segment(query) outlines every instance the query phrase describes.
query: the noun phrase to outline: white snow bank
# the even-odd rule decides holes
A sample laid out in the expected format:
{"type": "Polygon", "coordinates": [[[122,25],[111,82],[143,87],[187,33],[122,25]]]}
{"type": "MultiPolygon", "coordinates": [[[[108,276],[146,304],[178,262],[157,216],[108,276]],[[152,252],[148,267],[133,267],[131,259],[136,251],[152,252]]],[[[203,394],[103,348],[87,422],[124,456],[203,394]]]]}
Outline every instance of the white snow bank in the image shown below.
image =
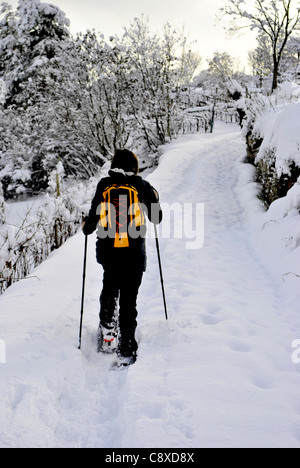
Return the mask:
{"type": "Polygon", "coordinates": [[[287,101],[293,101],[293,100],[297,102],[300,97],[300,85],[293,82],[285,82],[280,84],[276,93],[277,98],[281,99],[286,102],[287,101]]]}
{"type": "MultiPolygon", "coordinates": [[[[283,83],[276,95],[272,97],[273,101],[273,108],[266,105],[267,111],[257,117],[254,127],[253,134],[263,138],[263,142],[257,155],[256,162],[264,160],[269,167],[273,161],[267,160],[274,157],[276,173],[278,178],[283,174],[291,176],[292,162],[300,169],[300,102],[295,103],[287,102],[287,99],[294,100],[300,95],[300,87],[292,83],[283,83]],[[275,102],[279,100],[280,104],[276,106],[275,102]]],[[[260,222],[264,232],[264,240],[257,239],[257,244],[264,245],[265,252],[268,252],[269,259],[275,261],[271,267],[272,271],[276,271],[283,279],[291,281],[297,279],[300,273],[296,258],[299,260],[300,230],[300,181],[298,181],[286,196],[272,203],[267,213],[264,213],[260,222]]]]}
{"type": "MultiPolygon", "coordinates": [[[[288,216],[299,216],[300,210],[300,177],[297,183],[290,189],[286,197],[277,200],[273,202],[269,209],[267,216],[270,219],[275,218],[279,219],[284,218],[288,216]]],[[[300,217],[298,220],[300,225],[300,217]]]]}
{"type": "Polygon", "coordinates": [[[282,312],[295,330],[298,329],[300,334],[300,315],[296,311],[300,302],[300,186],[299,181],[288,193],[286,197],[276,200],[267,211],[258,197],[260,187],[253,181],[255,168],[251,165],[245,165],[243,157],[241,161],[239,181],[238,186],[241,200],[247,208],[245,214],[249,243],[266,272],[278,285],[279,294],[284,294],[285,302],[282,306],[282,312]]]}

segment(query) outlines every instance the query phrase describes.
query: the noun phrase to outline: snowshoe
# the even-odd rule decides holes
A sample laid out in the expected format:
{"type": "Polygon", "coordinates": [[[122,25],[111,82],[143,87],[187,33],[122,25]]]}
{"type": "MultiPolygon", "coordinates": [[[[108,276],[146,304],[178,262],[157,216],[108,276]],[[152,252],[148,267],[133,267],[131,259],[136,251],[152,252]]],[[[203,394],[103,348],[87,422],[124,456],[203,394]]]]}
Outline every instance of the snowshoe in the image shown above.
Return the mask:
{"type": "Polygon", "coordinates": [[[136,355],[131,356],[127,357],[122,356],[118,356],[116,361],[113,363],[112,368],[114,370],[120,370],[125,369],[135,364],[137,357],[136,359],[136,355]]]}
{"type": "Polygon", "coordinates": [[[122,369],[127,368],[135,363],[137,359],[137,355],[138,345],[135,339],[134,334],[134,330],[129,330],[131,331],[120,332],[118,343],[117,355],[117,359],[113,366],[114,369],[122,369]]]}
{"type": "Polygon", "coordinates": [[[113,328],[111,329],[101,326],[99,327],[98,342],[98,352],[106,353],[107,354],[111,354],[115,352],[117,348],[117,338],[118,334],[116,330],[113,328]]]}

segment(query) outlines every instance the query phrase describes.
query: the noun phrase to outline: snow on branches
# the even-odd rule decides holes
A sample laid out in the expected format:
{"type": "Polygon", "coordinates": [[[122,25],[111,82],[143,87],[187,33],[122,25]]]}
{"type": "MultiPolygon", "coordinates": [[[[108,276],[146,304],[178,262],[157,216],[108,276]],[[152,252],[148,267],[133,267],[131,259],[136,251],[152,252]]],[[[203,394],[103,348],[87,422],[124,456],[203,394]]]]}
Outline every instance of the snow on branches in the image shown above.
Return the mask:
{"type": "MultiPolygon", "coordinates": [[[[294,192],[299,193],[300,163],[300,142],[299,131],[300,109],[300,87],[293,83],[284,82],[280,85],[276,93],[269,97],[259,94],[249,99],[245,99],[245,104],[247,119],[243,130],[247,141],[249,160],[256,166],[256,177],[261,187],[261,198],[268,208],[277,200],[283,198],[288,203],[290,190],[295,186],[294,192]]],[[[298,205],[294,207],[299,210],[298,205]]]]}
{"type": "Polygon", "coordinates": [[[89,179],[107,161],[111,159],[116,149],[127,146],[143,156],[155,152],[160,145],[176,137],[183,124],[184,117],[182,109],[183,88],[191,79],[200,61],[200,57],[192,51],[185,37],[169,25],[165,26],[160,37],[152,33],[144,19],[135,19],[120,38],[112,36],[107,43],[101,35],[92,30],[73,38],[68,29],[69,23],[64,14],[58,7],[35,0],[20,0],[18,9],[14,11],[8,5],[3,6],[0,33],[0,76],[5,83],[5,89],[2,93],[0,84],[0,125],[3,137],[0,143],[0,173],[6,197],[13,198],[24,192],[28,194],[36,193],[46,188],[50,173],[55,169],[58,161],[62,162],[67,176],[89,179]],[[29,177],[19,177],[21,168],[28,171],[29,177]]]}
{"type": "Polygon", "coordinates": [[[229,32],[233,33],[245,27],[258,31],[260,37],[264,36],[269,42],[272,51],[273,69],[272,92],[277,88],[278,84],[279,70],[282,59],[289,40],[294,32],[299,32],[300,28],[300,12],[298,0],[227,0],[225,7],[221,9],[222,13],[232,18],[231,26],[229,28],[229,32]]]}

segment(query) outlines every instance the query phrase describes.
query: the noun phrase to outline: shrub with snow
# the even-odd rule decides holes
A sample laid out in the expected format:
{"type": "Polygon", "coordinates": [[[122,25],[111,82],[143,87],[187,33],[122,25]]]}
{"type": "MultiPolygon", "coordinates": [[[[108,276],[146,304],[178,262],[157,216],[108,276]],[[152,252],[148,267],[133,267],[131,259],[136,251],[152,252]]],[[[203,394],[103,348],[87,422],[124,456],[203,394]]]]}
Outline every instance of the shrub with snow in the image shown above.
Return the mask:
{"type": "Polygon", "coordinates": [[[247,124],[244,128],[244,132],[247,139],[250,161],[256,166],[256,178],[261,187],[261,197],[268,208],[266,215],[268,220],[265,225],[269,227],[275,223],[282,232],[282,237],[285,241],[287,248],[293,250],[300,245],[299,215],[300,211],[300,122],[300,86],[293,83],[283,83],[275,94],[268,98],[261,95],[251,100],[246,99],[247,107],[247,124]]]}
{"type": "Polygon", "coordinates": [[[260,127],[259,132],[263,135],[264,139],[257,157],[257,162],[261,161],[269,150],[272,149],[275,155],[275,163],[276,173],[279,178],[284,174],[291,176],[291,167],[293,164],[300,169],[300,101],[296,104],[291,104],[286,107],[277,109],[273,115],[267,114],[258,124],[260,127]]]}
{"type": "MultiPolygon", "coordinates": [[[[85,185],[81,183],[65,189],[59,196],[55,195],[47,194],[43,202],[34,214],[30,208],[24,219],[19,226],[8,225],[3,222],[0,232],[0,294],[15,282],[26,277],[37,266],[45,260],[52,251],[60,247],[66,240],[77,232],[81,225],[83,216],[87,214],[97,183],[96,179],[91,179],[89,184],[85,185]]],[[[58,165],[58,169],[62,170],[62,166],[58,165]]],[[[1,193],[0,195],[0,207],[1,205],[1,193]]]]}
{"type": "Polygon", "coordinates": [[[300,175],[300,103],[299,99],[300,93],[300,87],[293,83],[283,83],[275,94],[270,98],[260,95],[251,100],[246,99],[247,111],[247,123],[244,130],[247,140],[250,158],[257,168],[257,179],[262,187],[262,198],[268,206],[275,200],[285,196],[297,181],[300,175]]]}

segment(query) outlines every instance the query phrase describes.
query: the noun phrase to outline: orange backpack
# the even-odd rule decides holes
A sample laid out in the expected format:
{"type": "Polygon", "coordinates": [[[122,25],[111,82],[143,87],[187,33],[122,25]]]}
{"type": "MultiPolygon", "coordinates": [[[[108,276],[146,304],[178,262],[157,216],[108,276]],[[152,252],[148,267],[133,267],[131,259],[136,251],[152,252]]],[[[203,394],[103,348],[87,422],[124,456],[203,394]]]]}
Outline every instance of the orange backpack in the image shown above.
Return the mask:
{"type": "Polygon", "coordinates": [[[135,239],[140,236],[145,230],[146,225],[145,216],[138,198],[138,192],[136,188],[128,184],[114,184],[105,189],[103,196],[103,200],[101,204],[99,225],[106,231],[107,231],[110,238],[114,238],[114,248],[125,248],[129,247],[131,238],[135,239]]]}

